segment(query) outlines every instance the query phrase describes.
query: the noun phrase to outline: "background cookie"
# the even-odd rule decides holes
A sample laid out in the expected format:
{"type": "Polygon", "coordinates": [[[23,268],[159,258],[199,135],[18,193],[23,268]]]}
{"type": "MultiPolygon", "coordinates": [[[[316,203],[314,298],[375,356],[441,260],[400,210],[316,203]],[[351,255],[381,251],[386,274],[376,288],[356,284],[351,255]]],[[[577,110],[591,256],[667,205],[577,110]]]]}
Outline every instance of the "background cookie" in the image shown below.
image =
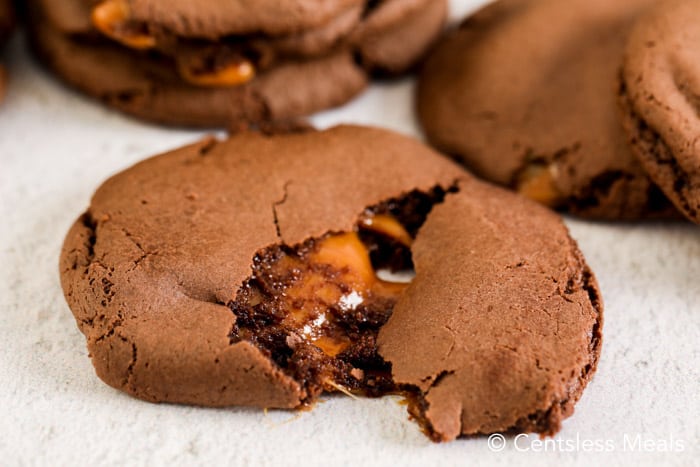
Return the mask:
{"type": "Polygon", "coordinates": [[[465,434],[512,428],[551,434],[558,429],[594,369],[598,357],[602,312],[593,278],[557,216],[525,200],[473,180],[458,167],[417,142],[386,131],[359,127],[337,127],[329,131],[268,136],[243,132],[221,143],[211,139],[143,162],[105,182],[95,195],[89,209],[68,232],[61,258],[61,278],[65,296],[86,339],[96,372],[107,383],[143,399],[216,406],[233,405],[292,408],[313,402],[322,391],[359,391],[373,396],[399,390],[411,393],[411,409],[435,440],[446,440],[465,434]],[[485,400],[493,380],[473,371],[470,355],[489,346],[507,346],[509,359],[486,358],[480,368],[493,374],[506,371],[509,376],[498,380],[502,392],[519,395],[518,401],[499,396],[485,400]],[[457,403],[465,396],[463,378],[483,389],[483,400],[504,411],[489,424],[465,422],[481,420],[478,413],[463,414],[457,403]],[[387,283],[374,274],[378,267],[405,269],[415,263],[417,277],[411,285],[387,283]],[[426,301],[444,306],[435,321],[419,309],[426,301]],[[465,304],[475,305],[473,313],[488,312],[478,319],[465,311],[465,304]],[[447,256],[476,263],[465,268],[463,262],[443,261],[447,256]],[[380,332],[398,298],[397,313],[380,332]],[[445,324],[456,333],[445,336],[445,324]],[[499,279],[489,290],[485,283],[499,279]]]}
{"type": "Polygon", "coordinates": [[[422,73],[418,93],[418,107],[420,119],[430,141],[440,149],[457,157],[480,176],[515,189],[545,204],[588,217],[608,219],[630,219],[668,215],[671,211],[664,197],[643,172],[628,146],[616,107],[615,81],[622,57],[625,36],[635,18],[654,2],[650,0],[629,0],[618,2],[599,0],[501,0],[476,13],[437,47],[422,73]]]}
{"type": "Polygon", "coordinates": [[[148,2],[112,0],[95,3],[83,0],[70,0],[61,4],[47,0],[33,0],[31,39],[42,60],[68,83],[116,108],[142,118],[168,124],[210,127],[222,127],[302,116],[346,102],[365,87],[369,73],[400,73],[411,67],[439,33],[446,15],[446,1],[394,0],[377,3],[361,1],[307,2],[300,1],[274,2],[279,8],[270,9],[265,1],[252,8],[245,2],[148,2]],[[242,8],[247,10],[246,15],[234,14],[242,8]]]}
{"type": "Polygon", "coordinates": [[[700,96],[700,2],[693,0],[678,1],[674,0],[660,3],[639,21],[631,34],[627,45],[620,96],[627,131],[635,153],[651,177],[687,218],[700,224],[700,120],[699,116],[700,96]]]}

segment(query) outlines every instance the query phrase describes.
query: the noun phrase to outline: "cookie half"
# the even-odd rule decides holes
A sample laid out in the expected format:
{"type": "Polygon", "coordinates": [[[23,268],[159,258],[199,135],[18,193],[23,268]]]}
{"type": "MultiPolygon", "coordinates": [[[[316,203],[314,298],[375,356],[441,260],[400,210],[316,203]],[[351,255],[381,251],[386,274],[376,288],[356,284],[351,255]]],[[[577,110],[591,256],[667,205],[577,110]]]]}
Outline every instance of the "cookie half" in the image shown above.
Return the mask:
{"type": "Polygon", "coordinates": [[[602,309],[595,281],[557,214],[505,191],[479,183],[454,164],[415,141],[384,130],[345,126],[321,132],[311,131],[280,135],[240,133],[225,141],[208,140],[145,161],[111,178],[98,189],[88,210],[69,231],[61,255],[61,281],[67,301],[86,340],[96,372],[106,383],[144,400],[216,406],[238,405],[296,408],[313,403],[323,392],[350,392],[374,396],[399,392],[409,398],[411,411],[434,440],[449,440],[461,435],[512,429],[555,433],[594,371],[599,356],[602,309]],[[391,282],[379,271],[417,271],[411,284],[391,282]]]}
{"type": "Polygon", "coordinates": [[[413,66],[440,32],[446,16],[446,1],[413,0],[306,2],[294,0],[273,3],[279,8],[270,8],[267,2],[177,2],[113,0],[69,0],[59,3],[48,0],[32,0],[30,9],[32,18],[30,36],[35,49],[46,64],[71,85],[111,106],[141,118],[166,124],[207,127],[232,127],[274,120],[287,120],[344,103],[364,89],[371,74],[398,74],[413,66]],[[235,13],[244,8],[247,14],[235,13]]]}
{"type": "Polygon", "coordinates": [[[622,58],[625,38],[635,18],[655,2],[651,0],[612,2],[605,0],[500,0],[480,10],[444,39],[432,54],[421,76],[418,91],[418,108],[420,120],[430,142],[443,151],[453,155],[482,177],[513,189],[548,206],[591,218],[608,219],[634,219],[675,215],[675,210],[644,172],[629,147],[618,115],[615,82],[622,58]]]}
{"type": "Polygon", "coordinates": [[[660,2],[655,8],[638,21],[629,38],[626,51],[620,89],[620,101],[628,135],[635,153],[648,173],[680,211],[693,222],[700,223],[700,2],[694,0],[676,1],[660,2]]]}

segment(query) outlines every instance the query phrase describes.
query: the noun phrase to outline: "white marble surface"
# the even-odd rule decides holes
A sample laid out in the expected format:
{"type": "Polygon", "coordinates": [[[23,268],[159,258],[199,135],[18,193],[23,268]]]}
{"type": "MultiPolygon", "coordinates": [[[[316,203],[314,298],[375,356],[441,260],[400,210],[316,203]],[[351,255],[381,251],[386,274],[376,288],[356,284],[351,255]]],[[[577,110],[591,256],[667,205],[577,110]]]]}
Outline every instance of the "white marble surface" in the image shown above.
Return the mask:
{"type": "MultiPolygon", "coordinates": [[[[311,412],[295,413],[241,409],[215,410],[144,403],[101,384],[93,372],[82,337],[61,294],[56,264],[63,235],[76,216],[84,210],[93,191],[106,177],[143,158],[198,138],[199,133],[156,128],[118,115],[62,87],[28,59],[20,39],[8,50],[12,81],[7,99],[0,108],[0,325],[0,465],[189,465],[193,464],[308,465],[593,465],[665,463],[697,466],[700,411],[700,229],[689,225],[617,225],[567,221],[600,282],[606,303],[605,340],[599,370],[570,419],[545,452],[538,452],[537,438],[507,439],[503,452],[492,452],[485,437],[438,445],[426,440],[395,399],[361,400],[329,396],[311,412]],[[676,452],[661,452],[666,443],[676,452]]],[[[346,121],[383,125],[411,134],[418,134],[411,112],[412,81],[374,86],[350,106],[315,117],[320,127],[346,121]]],[[[458,16],[479,2],[453,1],[453,15],[458,16]]]]}

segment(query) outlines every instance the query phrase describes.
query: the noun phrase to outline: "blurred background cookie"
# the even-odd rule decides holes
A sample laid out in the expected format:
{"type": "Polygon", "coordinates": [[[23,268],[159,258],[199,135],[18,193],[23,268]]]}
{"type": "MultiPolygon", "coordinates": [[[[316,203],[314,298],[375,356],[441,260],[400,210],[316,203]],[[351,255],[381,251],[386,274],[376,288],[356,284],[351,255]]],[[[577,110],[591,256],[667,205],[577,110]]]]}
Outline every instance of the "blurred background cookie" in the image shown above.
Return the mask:
{"type": "Polygon", "coordinates": [[[344,103],[364,89],[371,74],[398,74],[411,67],[441,30],[446,14],[446,0],[387,0],[383,1],[345,0],[227,1],[104,0],[97,2],[89,0],[31,0],[30,36],[35,49],[46,65],[71,85],[111,106],[141,118],[167,124],[207,127],[225,127],[276,119],[287,120],[344,103]]]}
{"type": "Polygon", "coordinates": [[[548,206],[591,218],[608,219],[633,219],[676,215],[674,209],[644,172],[629,148],[618,114],[615,84],[622,58],[625,38],[636,17],[655,2],[651,0],[608,1],[604,0],[501,0],[480,10],[442,41],[431,56],[421,76],[418,93],[419,116],[428,138],[435,146],[462,161],[479,176],[509,187],[548,206]]]}
{"type": "Polygon", "coordinates": [[[673,0],[659,3],[655,8],[639,20],[631,34],[627,46],[620,95],[627,131],[635,153],[651,177],[687,218],[700,224],[700,0],[673,0]]]}

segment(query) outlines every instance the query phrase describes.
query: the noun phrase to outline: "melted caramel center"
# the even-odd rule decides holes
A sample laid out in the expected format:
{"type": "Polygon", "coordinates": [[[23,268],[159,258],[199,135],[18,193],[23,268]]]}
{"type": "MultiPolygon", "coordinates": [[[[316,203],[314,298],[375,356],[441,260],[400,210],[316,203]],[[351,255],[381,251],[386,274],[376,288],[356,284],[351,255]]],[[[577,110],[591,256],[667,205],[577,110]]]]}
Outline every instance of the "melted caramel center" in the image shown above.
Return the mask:
{"type": "Polygon", "coordinates": [[[351,313],[368,300],[385,299],[394,299],[405,289],[406,284],[388,282],[378,278],[371,263],[367,249],[356,232],[330,235],[321,240],[307,257],[304,265],[295,264],[298,260],[288,257],[278,263],[278,267],[299,271],[303,271],[295,282],[285,290],[284,299],[287,314],[283,321],[284,326],[298,330],[299,337],[314,344],[329,356],[334,357],[347,348],[351,342],[350,338],[334,326],[334,322],[337,318],[334,312],[351,313]]]}
{"type": "Polygon", "coordinates": [[[517,185],[517,191],[521,194],[548,207],[556,207],[561,200],[561,195],[555,183],[554,169],[551,165],[537,164],[530,164],[523,172],[520,176],[517,185]]]}
{"type": "MultiPolygon", "coordinates": [[[[108,37],[132,49],[143,50],[154,49],[157,45],[156,38],[149,33],[145,25],[132,19],[130,7],[127,0],[103,0],[93,8],[91,16],[93,25],[102,33],[108,37]]],[[[193,85],[205,87],[227,87],[240,85],[249,82],[255,75],[255,67],[249,60],[238,57],[232,57],[224,63],[218,63],[210,69],[198,69],[189,63],[178,63],[178,72],[183,79],[193,85]]]]}
{"type": "Polygon", "coordinates": [[[375,215],[365,215],[360,220],[360,226],[366,229],[386,236],[393,239],[398,242],[407,247],[412,245],[413,239],[403,226],[392,216],[384,214],[379,214],[375,215]]]}
{"type": "Polygon", "coordinates": [[[126,0],[104,0],[93,8],[91,16],[93,25],[102,33],[116,41],[130,48],[142,50],[154,48],[156,44],[155,38],[146,32],[144,26],[131,19],[131,13],[129,5],[126,0]]]}
{"type": "Polygon", "coordinates": [[[253,79],[255,75],[255,67],[249,60],[243,59],[237,59],[215,69],[204,71],[196,71],[187,65],[179,65],[178,70],[182,78],[194,85],[205,87],[229,87],[244,84],[253,79]]]}

